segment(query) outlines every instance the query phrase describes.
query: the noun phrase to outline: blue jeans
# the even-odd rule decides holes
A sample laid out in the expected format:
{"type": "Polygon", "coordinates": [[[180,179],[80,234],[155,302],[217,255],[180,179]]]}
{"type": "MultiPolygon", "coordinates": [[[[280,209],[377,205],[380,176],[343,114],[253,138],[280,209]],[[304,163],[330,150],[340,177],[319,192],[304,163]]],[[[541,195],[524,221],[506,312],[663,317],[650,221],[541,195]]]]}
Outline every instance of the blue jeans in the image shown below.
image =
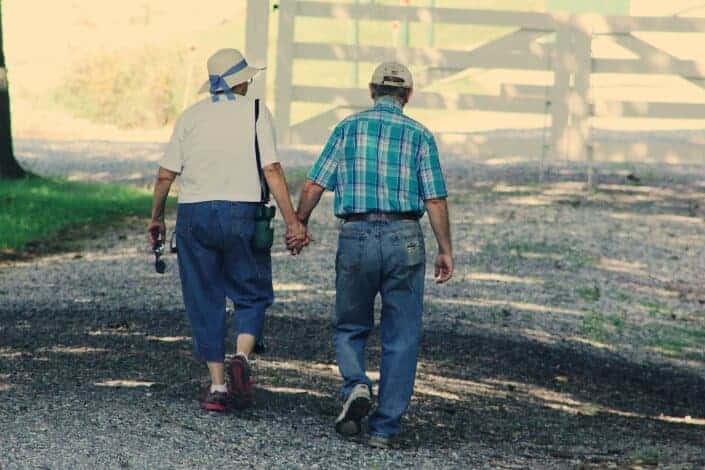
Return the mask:
{"type": "Polygon", "coordinates": [[[382,350],[377,409],[369,418],[370,433],[387,438],[399,433],[401,417],[408,407],[414,387],[418,352],[422,331],[423,296],[425,268],[425,248],[423,236],[419,223],[415,221],[394,221],[389,222],[346,222],[341,229],[336,260],[336,313],[334,323],[334,337],[337,362],[344,380],[342,391],[343,398],[347,397],[355,385],[365,384],[371,388],[372,383],[366,374],[365,349],[367,339],[374,325],[373,311],[375,298],[380,292],[382,301],[381,324],[381,336],[382,350]]]}
{"type": "Polygon", "coordinates": [[[274,301],[270,253],[260,253],[252,251],[251,242],[255,228],[254,218],[257,204],[220,201],[208,202],[179,204],[176,228],[179,267],[184,301],[192,329],[195,353],[200,359],[210,362],[223,362],[225,354],[226,322],[226,297],[232,300],[235,307],[234,323],[236,332],[260,336],[263,326],[266,310],[274,301]]]}

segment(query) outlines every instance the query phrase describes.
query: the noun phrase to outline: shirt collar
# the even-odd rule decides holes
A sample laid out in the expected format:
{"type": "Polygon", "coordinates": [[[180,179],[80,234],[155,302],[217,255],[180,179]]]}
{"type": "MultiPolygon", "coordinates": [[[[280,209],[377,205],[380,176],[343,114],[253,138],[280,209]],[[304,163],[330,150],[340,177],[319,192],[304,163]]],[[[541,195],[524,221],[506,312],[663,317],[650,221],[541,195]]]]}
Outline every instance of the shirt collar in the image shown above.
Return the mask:
{"type": "Polygon", "coordinates": [[[396,99],[390,96],[383,96],[375,101],[374,109],[379,110],[385,110],[393,112],[400,114],[402,113],[403,107],[400,102],[396,99]]]}

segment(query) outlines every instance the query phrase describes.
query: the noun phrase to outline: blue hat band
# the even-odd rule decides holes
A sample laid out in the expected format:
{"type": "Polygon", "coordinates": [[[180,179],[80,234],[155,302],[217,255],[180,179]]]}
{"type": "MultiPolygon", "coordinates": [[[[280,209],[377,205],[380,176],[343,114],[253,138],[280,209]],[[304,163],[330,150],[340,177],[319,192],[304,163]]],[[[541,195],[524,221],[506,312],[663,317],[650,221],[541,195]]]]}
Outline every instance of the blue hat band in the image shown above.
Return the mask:
{"type": "Polygon", "coordinates": [[[244,58],[242,61],[232,67],[222,74],[218,75],[209,75],[210,87],[210,93],[214,94],[221,91],[228,93],[232,89],[225,80],[226,77],[233,75],[243,70],[249,66],[247,62],[244,58]]]}

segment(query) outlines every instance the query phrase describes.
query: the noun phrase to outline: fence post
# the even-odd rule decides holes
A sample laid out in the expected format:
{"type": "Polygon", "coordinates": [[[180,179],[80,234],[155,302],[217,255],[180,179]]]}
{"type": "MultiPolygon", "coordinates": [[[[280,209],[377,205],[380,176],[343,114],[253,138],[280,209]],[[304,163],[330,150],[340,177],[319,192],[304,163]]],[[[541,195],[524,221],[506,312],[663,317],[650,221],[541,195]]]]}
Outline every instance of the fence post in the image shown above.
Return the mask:
{"type": "Polygon", "coordinates": [[[579,15],[574,22],[574,43],[576,62],[574,89],[571,105],[571,112],[574,117],[573,121],[574,131],[577,136],[576,159],[587,163],[587,184],[590,189],[594,184],[594,156],[591,138],[591,128],[592,106],[590,98],[590,84],[592,68],[592,15],[579,15]]]}
{"type": "MultiPolygon", "coordinates": [[[[247,5],[245,55],[248,61],[257,65],[267,66],[268,35],[269,27],[269,0],[248,0],[247,5]]],[[[251,92],[253,96],[262,99],[266,99],[266,70],[260,73],[253,84],[251,92]]]]}
{"type": "Polygon", "coordinates": [[[557,32],[553,95],[552,100],[552,155],[554,159],[561,159],[588,163],[588,176],[591,181],[593,167],[588,146],[589,142],[591,106],[589,100],[591,65],[591,33],[588,28],[589,22],[583,21],[585,17],[580,18],[560,19],[557,32]]]}
{"type": "Polygon", "coordinates": [[[275,123],[279,142],[286,145],[291,143],[290,129],[291,125],[291,106],[293,86],[292,81],[293,76],[294,34],[294,27],[296,12],[296,0],[281,0],[279,6],[279,27],[277,45],[277,66],[275,84],[275,123]]]}
{"type": "MultiPolygon", "coordinates": [[[[551,112],[552,120],[551,143],[551,160],[560,160],[566,153],[568,138],[567,131],[569,127],[570,114],[569,109],[571,76],[572,48],[572,32],[569,26],[563,19],[557,22],[554,64],[554,82],[551,97],[551,112]]],[[[541,181],[545,175],[541,174],[541,181]]],[[[542,167],[542,173],[546,170],[542,167]]]]}

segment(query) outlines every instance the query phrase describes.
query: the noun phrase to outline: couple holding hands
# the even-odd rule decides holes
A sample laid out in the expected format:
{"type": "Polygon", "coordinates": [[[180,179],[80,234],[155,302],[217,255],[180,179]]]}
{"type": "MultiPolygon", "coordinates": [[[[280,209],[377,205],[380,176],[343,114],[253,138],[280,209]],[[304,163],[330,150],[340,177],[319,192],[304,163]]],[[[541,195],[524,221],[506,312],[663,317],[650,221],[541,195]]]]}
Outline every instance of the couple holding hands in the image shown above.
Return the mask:
{"type": "Polygon", "coordinates": [[[187,109],[179,118],[157,174],[149,233],[153,246],[165,238],[164,211],[169,189],[177,176],[181,176],[176,227],[179,269],[185,306],[190,321],[196,355],[207,364],[212,383],[201,399],[202,409],[224,413],[230,406],[245,407],[253,400],[253,383],[249,357],[262,333],[266,311],[274,301],[268,226],[273,213],[266,205],[271,193],[287,226],[286,247],[296,256],[311,240],[306,224],[325,190],[335,191],[334,214],[342,220],[335,263],[336,298],[333,319],[336,359],[344,383],[341,389],[342,409],[334,424],[337,432],[346,437],[361,434],[363,421],[368,415],[369,445],[385,449],[400,430],[400,421],[409,404],[413,392],[419,346],[421,340],[426,254],[420,219],[426,211],[439,246],[435,262],[435,282],[444,283],[453,275],[453,257],[447,203],[447,191],[434,136],[423,126],[402,113],[412,94],[413,78],[404,64],[382,63],[375,71],[369,84],[373,107],[344,119],[334,129],[317,162],[310,168],[295,211],[282,168],[278,160],[271,114],[265,106],[247,96],[248,86],[259,70],[250,66],[237,49],[222,49],[208,59],[209,80],[204,87],[211,95],[187,109]],[[374,324],[373,308],[377,293],[382,297],[381,328],[382,353],[376,405],[373,409],[373,384],[365,372],[365,345],[374,324]],[[226,298],[235,303],[234,325],[237,336],[235,356],[225,366],[226,298]]]}

